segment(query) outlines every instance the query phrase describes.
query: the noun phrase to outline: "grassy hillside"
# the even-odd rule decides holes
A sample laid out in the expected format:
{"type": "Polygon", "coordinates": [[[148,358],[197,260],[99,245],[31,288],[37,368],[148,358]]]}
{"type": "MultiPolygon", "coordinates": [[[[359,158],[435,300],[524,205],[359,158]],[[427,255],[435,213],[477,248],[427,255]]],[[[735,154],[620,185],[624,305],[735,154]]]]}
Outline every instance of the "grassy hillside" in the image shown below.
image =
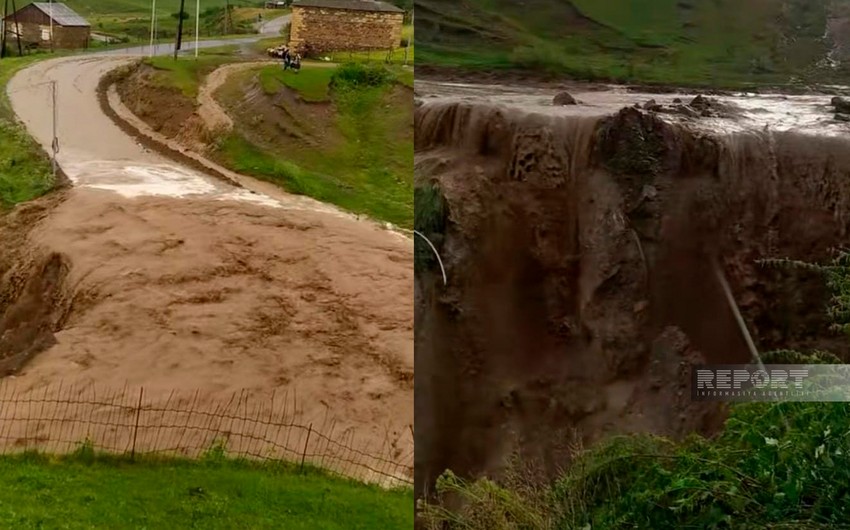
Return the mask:
{"type": "Polygon", "coordinates": [[[41,147],[30,137],[23,126],[16,120],[6,93],[6,85],[16,72],[38,60],[40,56],[30,56],[21,58],[4,58],[0,73],[0,214],[15,204],[35,198],[49,191],[54,186],[50,163],[41,147]]]}
{"type": "Polygon", "coordinates": [[[738,85],[750,83],[785,83],[798,78],[803,81],[840,79],[846,72],[816,66],[826,57],[831,45],[823,37],[832,2],[843,5],[847,0],[620,0],[463,0],[455,3],[442,0],[415,0],[419,51],[417,64],[491,69],[532,69],[545,73],[583,78],[704,85],[738,85]]]}
{"type": "Polygon", "coordinates": [[[232,82],[221,93],[231,109],[231,115],[242,115],[234,132],[220,142],[218,153],[219,161],[236,170],[277,184],[291,192],[305,195],[409,229],[413,220],[412,168],[413,164],[413,109],[410,84],[411,71],[377,64],[363,65],[349,63],[338,68],[309,64],[299,73],[285,72],[278,66],[264,67],[241,83],[232,82]],[[246,103],[244,94],[252,94],[254,77],[264,93],[261,105],[246,103]]]}
{"type": "Polygon", "coordinates": [[[296,468],[279,464],[262,464],[228,460],[213,454],[200,461],[172,459],[150,460],[98,455],[84,449],[72,456],[58,457],[35,454],[0,457],[0,527],[20,529],[52,528],[87,529],[197,528],[210,529],[335,529],[352,528],[367,529],[410,528],[413,522],[412,496],[409,490],[389,491],[326,475],[316,470],[305,469],[303,474],[296,468]]]}

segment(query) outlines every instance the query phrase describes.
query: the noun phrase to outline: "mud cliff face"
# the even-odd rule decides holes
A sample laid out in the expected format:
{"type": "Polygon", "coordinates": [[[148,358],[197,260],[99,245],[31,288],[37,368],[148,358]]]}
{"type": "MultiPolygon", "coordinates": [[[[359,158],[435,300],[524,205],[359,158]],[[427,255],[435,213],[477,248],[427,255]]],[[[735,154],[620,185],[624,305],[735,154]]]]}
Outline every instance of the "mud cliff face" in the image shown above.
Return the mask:
{"type": "Polygon", "coordinates": [[[829,249],[848,242],[850,150],[845,139],[759,131],[724,134],[704,132],[629,107],[610,117],[545,115],[480,103],[440,101],[421,105],[415,113],[417,185],[439,188],[447,206],[445,234],[434,234],[449,278],[445,287],[438,270],[418,270],[416,281],[416,342],[417,494],[423,494],[446,467],[463,474],[496,473],[515,451],[555,472],[569,461],[570,447],[616,432],[649,432],[677,436],[693,431],[710,432],[723,420],[722,408],[690,402],[690,362],[747,362],[749,354],[711,264],[725,271],[761,352],[777,347],[838,348],[823,317],[826,294],[821,279],[800,273],[781,273],[757,264],[760,258],[786,257],[809,260],[828,259],[829,249]]]}

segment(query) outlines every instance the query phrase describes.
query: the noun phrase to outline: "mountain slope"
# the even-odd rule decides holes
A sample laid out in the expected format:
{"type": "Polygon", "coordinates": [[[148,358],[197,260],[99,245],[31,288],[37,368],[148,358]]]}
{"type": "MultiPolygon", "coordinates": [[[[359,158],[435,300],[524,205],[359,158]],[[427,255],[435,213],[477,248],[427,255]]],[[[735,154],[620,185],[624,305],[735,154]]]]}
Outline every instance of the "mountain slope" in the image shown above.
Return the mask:
{"type": "Polygon", "coordinates": [[[496,69],[530,69],[574,77],[625,81],[711,85],[739,85],[749,83],[786,83],[796,78],[822,81],[839,79],[846,74],[843,69],[826,67],[827,54],[837,44],[827,30],[831,14],[847,8],[848,0],[415,0],[418,46],[417,64],[496,69]]]}

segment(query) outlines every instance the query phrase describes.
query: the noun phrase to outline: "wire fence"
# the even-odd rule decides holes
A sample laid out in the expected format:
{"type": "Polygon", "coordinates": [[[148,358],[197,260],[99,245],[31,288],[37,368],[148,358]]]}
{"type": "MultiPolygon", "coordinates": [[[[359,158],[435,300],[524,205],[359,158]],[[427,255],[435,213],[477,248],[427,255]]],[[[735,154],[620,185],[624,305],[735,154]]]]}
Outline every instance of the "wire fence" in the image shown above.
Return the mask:
{"type": "Polygon", "coordinates": [[[246,391],[233,395],[227,400],[207,398],[198,392],[190,395],[171,392],[167,399],[146,397],[145,388],[102,389],[59,385],[31,390],[20,389],[8,382],[0,381],[0,455],[34,450],[56,454],[73,452],[85,444],[97,451],[131,456],[156,455],[197,458],[218,447],[229,457],[288,462],[299,466],[312,465],[342,476],[387,487],[411,486],[413,482],[413,427],[398,432],[388,429],[379,449],[373,435],[358,439],[354,427],[342,428],[341,423],[326,417],[321,422],[301,422],[296,393],[273,394],[265,399],[246,391]]]}

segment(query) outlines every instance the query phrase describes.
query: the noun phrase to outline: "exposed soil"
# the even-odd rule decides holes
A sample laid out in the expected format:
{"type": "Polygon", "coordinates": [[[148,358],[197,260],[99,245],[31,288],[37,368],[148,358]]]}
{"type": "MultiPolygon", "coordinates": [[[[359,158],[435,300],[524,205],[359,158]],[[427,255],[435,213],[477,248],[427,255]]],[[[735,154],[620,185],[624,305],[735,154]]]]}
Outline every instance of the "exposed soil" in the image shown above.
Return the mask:
{"type": "Polygon", "coordinates": [[[198,113],[207,129],[211,131],[226,133],[233,127],[233,121],[216,99],[216,92],[223,86],[230,76],[239,71],[274,64],[267,60],[262,62],[249,62],[229,64],[214,70],[205,80],[199,90],[198,99],[198,113]]]}
{"type": "Polygon", "coordinates": [[[232,76],[230,82],[221,89],[220,94],[223,106],[231,115],[244,117],[235,124],[240,134],[253,144],[271,150],[297,157],[302,149],[313,150],[319,149],[330,150],[343,141],[336,125],[336,112],[331,102],[306,102],[293,90],[283,86],[276,94],[267,94],[260,85],[257,72],[240,72],[232,76]]]}
{"type": "Polygon", "coordinates": [[[62,253],[33,250],[29,240],[32,228],[51,211],[54,206],[63,200],[64,193],[58,192],[48,197],[22,205],[5,215],[0,215],[0,238],[3,242],[4,250],[0,255],[0,377],[15,373],[35,356],[56,343],[54,333],[60,329],[67,315],[71,301],[67,297],[66,281],[68,270],[67,258],[62,253]]]}
{"type": "Polygon", "coordinates": [[[689,366],[694,362],[746,363],[750,356],[711,265],[716,261],[729,279],[760,352],[776,348],[828,349],[848,359],[848,344],[829,333],[825,314],[826,292],[822,279],[809,273],[780,271],[757,264],[758,258],[829,259],[831,249],[850,243],[850,185],[844,176],[850,171],[848,139],[760,129],[725,134],[668,121],[653,113],[628,107],[610,118],[599,112],[549,113],[477,102],[428,100],[415,111],[417,184],[436,183],[448,203],[447,228],[438,238],[449,281],[445,288],[437,269],[416,276],[416,470],[417,494],[421,496],[446,467],[465,475],[496,474],[516,451],[554,473],[569,462],[571,442],[589,443],[611,433],[650,432],[676,437],[695,431],[710,434],[723,422],[723,407],[690,401],[689,366]]]}
{"type": "Polygon", "coordinates": [[[151,66],[142,64],[132,69],[132,73],[117,84],[118,91],[126,105],[138,116],[149,124],[156,131],[170,137],[175,137],[184,129],[188,120],[196,116],[196,104],[176,88],[164,86],[156,81],[157,70],[151,66]]]}

